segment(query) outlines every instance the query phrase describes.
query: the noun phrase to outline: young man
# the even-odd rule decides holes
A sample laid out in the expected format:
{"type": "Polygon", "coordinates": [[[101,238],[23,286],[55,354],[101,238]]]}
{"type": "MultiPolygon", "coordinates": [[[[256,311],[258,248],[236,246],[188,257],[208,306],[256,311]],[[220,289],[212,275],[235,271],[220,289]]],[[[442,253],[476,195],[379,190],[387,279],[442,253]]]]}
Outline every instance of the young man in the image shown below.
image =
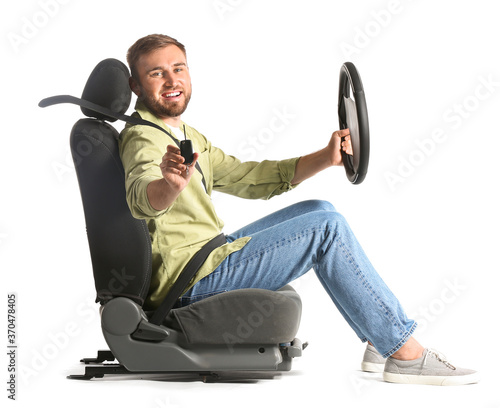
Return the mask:
{"type": "MultiPolygon", "coordinates": [[[[180,139],[186,137],[192,141],[195,152],[192,163],[185,163],[179,149],[163,132],[147,126],[126,126],[120,137],[120,152],[126,175],[127,200],[134,216],[148,220],[153,246],[153,273],[147,308],[157,307],[189,260],[203,245],[221,232],[223,223],[216,213],[210,198],[211,191],[215,190],[250,199],[266,199],[290,190],[306,179],[329,167],[342,165],[341,149],[350,153],[349,130],[335,131],[325,148],[309,155],[282,161],[242,162],[213,146],[204,136],[180,119],[191,98],[191,81],[184,46],[173,38],[162,35],[151,35],[138,40],[129,50],[127,58],[131,70],[130,87],[137,96],[136,115],[164,127],[180,139]],[[195,168],[198,163],[201,172],[195,168]]],[[[381,371],[385,365],[384,377],[387,381],[432,384],[462,384],[477,382],[477,372],[453,367],[438,353],[424,348],[411,336],[417,324],[407,317],[398,301],[373,268],[343,217],[329,203],[321,201],[305,201],[281,210],[226,236],[227,243],[215,249],[201,267],[187,292],[178,302],[185,305],[218,293],[241,288],[262,288],[276,290],[313,269],[333,302],[360,339],[368,343],[363,362],[363,369],[381,371]]]]}

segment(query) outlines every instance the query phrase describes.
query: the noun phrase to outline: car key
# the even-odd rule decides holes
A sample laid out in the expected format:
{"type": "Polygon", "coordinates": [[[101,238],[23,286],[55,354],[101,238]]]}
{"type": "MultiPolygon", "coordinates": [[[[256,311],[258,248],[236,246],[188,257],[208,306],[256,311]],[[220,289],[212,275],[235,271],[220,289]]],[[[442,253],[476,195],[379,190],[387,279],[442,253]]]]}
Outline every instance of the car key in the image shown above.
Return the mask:
{"type": "Polygon", "coordinates": [[[192,143],[192,141],[187,139],[185,129],[185,124],[183,129],[184,131],[185,140],[182,140],[180,143],[181,156],[184,157],[185,161],[184,164],[189,165],[187,166],[191,165],[194,159],[194,153],[192,143]]]}

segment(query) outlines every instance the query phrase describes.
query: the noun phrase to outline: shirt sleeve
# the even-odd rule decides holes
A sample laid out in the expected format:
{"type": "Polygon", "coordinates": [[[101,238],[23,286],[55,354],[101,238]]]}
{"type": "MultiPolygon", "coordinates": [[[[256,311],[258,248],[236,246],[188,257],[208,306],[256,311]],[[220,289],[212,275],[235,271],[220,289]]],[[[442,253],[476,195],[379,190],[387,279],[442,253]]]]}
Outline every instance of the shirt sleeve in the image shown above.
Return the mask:
{"type": "Polygon", "coordinates": [[[147,130],[142,126],[136,125],[137,126],[126,127],[122,132],[120,137],[119,146],[121,159],[124,167],[125,176],[126,198],[132,214],[135,218],[147,219],[156,217],[168,211],[169,208],[159,211],[153,208],[150,204],[147,195],[147,187],[150,182],[163,178],[161,172],[159,165],[167,147],[161,145],[161,135],[157,135],[158,132],[147,130]]]}
{"type": "Polygon", "coordinates": [[[260,162],[251,161],[243,162],[233,156],[225,154],[221,149],[210,145],[210,156],[213,168],[213,186],[214,190],[237,196],[242,198],[253,199],[267,199],[291,190],[295,187],[291,183],[292,178],[293,179],[298,158],[276,161],[267,160],[260,162]]]}

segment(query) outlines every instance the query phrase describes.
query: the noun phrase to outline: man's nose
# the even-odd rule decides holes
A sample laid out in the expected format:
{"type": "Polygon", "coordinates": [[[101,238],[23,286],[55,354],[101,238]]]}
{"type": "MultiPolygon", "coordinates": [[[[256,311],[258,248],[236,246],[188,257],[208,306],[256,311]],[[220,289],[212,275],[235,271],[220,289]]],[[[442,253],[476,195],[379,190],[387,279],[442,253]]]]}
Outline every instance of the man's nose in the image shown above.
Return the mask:
{"type": "Polygon", "coordinates": [[[173,74],[169,72],[165,72],[164,75],[164,85],[168,87],[175,87],[177,84],[177,82],[173,74]]]}

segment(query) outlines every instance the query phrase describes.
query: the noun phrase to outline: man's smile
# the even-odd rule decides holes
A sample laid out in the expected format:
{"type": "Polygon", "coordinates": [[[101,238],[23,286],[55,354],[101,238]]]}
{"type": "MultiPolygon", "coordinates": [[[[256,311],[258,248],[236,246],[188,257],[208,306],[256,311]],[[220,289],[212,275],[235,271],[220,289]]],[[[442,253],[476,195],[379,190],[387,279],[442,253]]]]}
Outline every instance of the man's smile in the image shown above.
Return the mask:
{"type": "Polygon", "coordinates": [[[161,94],[162,97],[169,100],[173,100],[178,98],[181,96],[182,92],[178,91],[172,91],[168,92],[165,92],[161,94]]]}

